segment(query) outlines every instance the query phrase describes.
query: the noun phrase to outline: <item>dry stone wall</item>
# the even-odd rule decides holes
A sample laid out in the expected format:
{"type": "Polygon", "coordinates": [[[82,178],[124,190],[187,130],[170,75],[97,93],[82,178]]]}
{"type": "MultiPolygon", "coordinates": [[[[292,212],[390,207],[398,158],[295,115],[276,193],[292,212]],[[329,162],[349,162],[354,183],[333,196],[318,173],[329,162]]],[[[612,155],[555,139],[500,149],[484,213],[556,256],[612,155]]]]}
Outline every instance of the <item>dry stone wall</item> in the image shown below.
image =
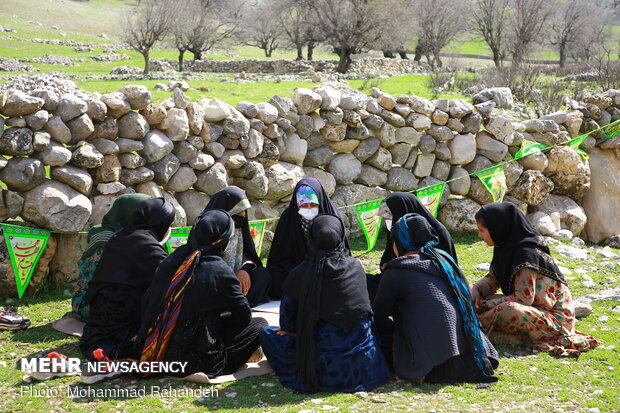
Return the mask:
{"type": "MultiPolygon", "coordinates": [[[[474,215],[479,206],[493,201],[479,180],[467,175],[512,158],[525,139],[551,146],[620,118],[620,92],[612,91],[584,102],[574,110],[517,123],[493,114],[495,103],[491,100],[475,106],[461,99],[431,101],[417,96],[393,96],[374,88],[371,97],[337,84],[296,90],[291,98],[276,95],[264,103],[239,102],[234,108],[217,98],[191,102],[178,87],[163,103],[153,104],[147,87],[129,85],[113,93],[58,93],[53,87],[25,92],[16,90],[0,91],[0,179],[7,188],[0,193],[0,222],[19,217],[29,223],[65,234],[54,235],[58,251],[51,262],[54,280],[64,282],[74,279],[85,236],[75,234],[99,223],[118,195],[136,192],[167,198],[176,208],[175,227],[191,224],[215,192],[231,184],[246,190],[252,203],[250,219],[276,218],[290,201],[295,184],[304,177],[317,177],[339,207],[383,197],[393,191],[408,191],[460,177],[446,185],[439,217],[451,231],[475,231],[474,215]]],[[[516,203],[543,234],[565,240],[581,234],[588,219],[580,203],[590,198],[591,168],[571,147],[562,146],[504,166],[509,190],[506,200],[516,203]]],[[[607,140],[596,132],[581,145],[597,159],[599,152],[614,151],[615,166],[620,138],[607,140]]],[[[354,234],[358,229],[352,209],[343,210],[347,229],[354,234]]],[[[0,266],[0,279],[12,272],[8,266],[0,266]]]]}

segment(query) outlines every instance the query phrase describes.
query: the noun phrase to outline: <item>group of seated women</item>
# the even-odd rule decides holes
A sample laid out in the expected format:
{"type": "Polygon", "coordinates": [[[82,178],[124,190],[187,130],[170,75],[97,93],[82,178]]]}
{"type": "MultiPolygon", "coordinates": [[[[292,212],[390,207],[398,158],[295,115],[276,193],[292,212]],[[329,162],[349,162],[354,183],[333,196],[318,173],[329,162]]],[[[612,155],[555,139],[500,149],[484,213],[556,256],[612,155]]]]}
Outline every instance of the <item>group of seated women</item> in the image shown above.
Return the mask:
{"type": "Polygon", "coordinates": [[[125,194],[117,199],[100,226],[91,229],[88,246],[80,263],[81,274],[73,304],[74,316],[86,322],[80,346],[88,360],[187,361],[185,376],[200,371],[211,377],[234,372],[251,359],[262,357],[261,348],[283,385],[300,392],[350,392],[371,390],[388,382],[391,374],[418,383],[493,383],[499,357],[489,338],[503,334],[536,348],[575,355],[598,344],[593,337],[576,331],[573,305],[567,284],[538,233],[512,203],[499,203],[483,206],[476,216],[481,238],[494,248],[489,274],[470,287],[461,271],[450,234],[412,194],[393,193],[384,200],[378,213],[385,218],[388,234],[379,274],[366,274],[360,262],[351,255],[342,217],[317,180],[308,178],[299,182],[277,225],[266,267],[262,266],[250,234],[247,213],[251,206],[243,190],[231,186],[215,194],[193,225],[187,243],[168,255],[163,247],[176,213],[172,205],[164,199],[125,194]],[[272,299],[280,299],[280,326],[268,326],[264,318],[252,317],[251,308],[272,299]]]}

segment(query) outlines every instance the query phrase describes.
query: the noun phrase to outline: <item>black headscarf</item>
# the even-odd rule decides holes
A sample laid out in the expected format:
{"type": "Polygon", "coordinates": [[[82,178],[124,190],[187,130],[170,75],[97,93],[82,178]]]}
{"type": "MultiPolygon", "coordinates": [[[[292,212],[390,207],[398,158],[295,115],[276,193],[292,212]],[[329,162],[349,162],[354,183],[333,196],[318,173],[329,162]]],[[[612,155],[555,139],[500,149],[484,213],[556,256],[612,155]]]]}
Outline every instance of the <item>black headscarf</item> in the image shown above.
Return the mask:
{"type": "MultiPolygon", "coordinates": [[[[213,210],[217,209],[229,212],[240,202],[245,199],[248,199],[245,191],[235,186],[228,186],[214,194],[205,208],[203,213],[209,210],[213,210]]],[[[236,228],[240,229],[242,233],[243,249],[244,257],[250,260],[259,267],[263,265],[257,253],[253,239],[251,235],[247,216],[240,216],[236,214],[232,216],[236,228]]]]}
{"type": "Polygon", "coordinates": [[[148,287],[157,267],[166,256],[165,250],[160,244],[175,218],[175,208],[163,198],[152,198],[140,202],[135,208],[132,218],[132,222],[113,236],[107,244],[87,290],[86,301],[90,301],[101,288],[108,284],[124,285],[136,288],[142,292],[148,287]]]}
{"type": "MultiPolygon", "coordinates": [[[[438,244],[438,238],[430,224],[422,215],[411,213],[403,216],[395,223],[393,229],[396,246],[401,256],[407,252],[419,251],[420,255],[429,259],[438,270],[440,275],[445,279],[455,296],[458,304],[457,308],[463,320],[464,329],[477,366],[481,373],[485,376],[491,376],[493,372],[492,366],[486,355],[480,324],[475,312],[467,281],[459,267],[447,252],[436,248],[438,244]]],[[[398,268],[402,263],[402,259],[396,259],[387,264],[387,268],[398,268]]],[[[419,268],[423,273],[425,268],[419,268]]],[[[411,265],[411,261],[407,262],[411,265]]]]}
{"type": "Polygon", "coordinates": [[[306,389],[310,391],[316,391],[318,384],[316,374],[317,353],[314,337],[314,330],[319,319],[335,325],[348,333],[354,328],[362,317],[372,310],[367,290],[363,267],[360,262],[351,256],[347,248],[344,224],[338,216],[325,214],[317,216],[312,222],[309,231],[309,250],[303,262],[292,270],[283,287],[283,292],[298,301],[297,332],[297,364],[306,389]]]}
{"type": "MultiPolygon", "coordinates": [[[[413,193],[394,192],[384,199],[393,216],[392,221],[394,225],[402,216],[408,213],[415,213],[425,218],[437,235],[439,240],[438,248],[450,254],[454,260],[458,263],[456,251],[450,234],[443,224],[436,219],[432,214],[419,200],[413,193]]],[[[388,231],[385,250],[380,263],[381,267],[382,266],[396,257],[392,249],[392,234],[388,231]]]]}
{"type": "Polygon", "coordinates": [[[500,285],[503,293],[510,296],[514,291],[514,278],[517,272],[524,268],[530,268],[542,274],[567,285],[566,280],[551,256],[549,248],[542,243],[543,239],[539,232],[533,228],[523,213],[512,203],[504,202],[485,205],[475,214],[476,220],[481,222],[489,231],[495,245],[491,265],[492,272],[500,285]]]}
{"type": "MultiPolygon", "coordinates": [[[[285,278],[292,269],[303,261],[307,252],[307,245],[302,228],[295,194],[300,187],[304,185],[309,186],[317,194],[319,201],[319,214],[330,214],[342,218],[336,206],[327,195],[319,181],[313,178],[304,178],[297,183],[290,204],[283,212],[278,223],[268,258],[267,266],[274,279],[285,278]]],[[[344,242],[346,250],[350,252],[348,241],[345,236],[344,242]]],[[[279,295],[277,291],[272,291],[276,296],[279,295]]]]}
{"type": "Polygon", "coordinates": [[[218,346],[223,346],[220,335],[221,325],[221,313],[226,310],[242,309],[250,315],[249,304],[241,292],[238,280],[230,267],[221,257],[234,230],[234,223],[229,214],[221,210],[209,210],[197,217],[186,244],[178,248],[163,261],[156,271],[153,281],[143,300],[142,315],[142,322],[137,341],[140,345],[159,328],[159,332],[149,341],[158,340],[162,343],[162,329],[169,321],[170,314],[164,311],[166,307],[178,311],[178,320],[170,333],[179,341],[189,337],[202,336],[206,347],[196,351],[207,352],[212,351],[218,346]],[[190,329],[186,327],[185,321],[199,317],[204,324],[198,331],[194,328],[190,329]],[[185,274],[183,270],[189,266],[185,274]],[[173,278],[177,281],[172,285],[173,278]]]}

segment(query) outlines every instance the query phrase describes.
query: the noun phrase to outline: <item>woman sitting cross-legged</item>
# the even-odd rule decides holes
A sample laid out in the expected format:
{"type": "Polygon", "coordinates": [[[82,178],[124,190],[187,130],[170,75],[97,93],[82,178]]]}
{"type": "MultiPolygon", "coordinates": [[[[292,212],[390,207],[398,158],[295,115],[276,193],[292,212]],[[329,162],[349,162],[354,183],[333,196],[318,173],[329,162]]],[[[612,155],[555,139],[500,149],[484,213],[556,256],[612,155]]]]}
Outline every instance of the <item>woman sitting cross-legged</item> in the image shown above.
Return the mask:
{"type": "Polygon", "coordinates": [[[134,339],[139,329],[141,304],[143,295],[150,285],[154,272],[167,255],[161,244],[169,232],[175,216],[175,208],[163,198],[155,198],[142,201],[135,207],[131,223],[113,236],[107,243],[84,298],[90,307],[90,314],[80,341],[80,349],[87,359],[94,361],[104,356],[113,359],[132,357],[134,349],[134,339]]]}
{"type": "Polygon", "coordinates": [[[359,261],[351,256],[346,246],[344,225],[339,217],[327,214],[316,217],[310,225],[308,235],[309,249],[305,260],[291,271],[283,287],[284,294],[280,305],[280,328],[268,327],[260,335],[263,350],[283,385],[297,391],[306,392],[326,391],[331,392],[352,392],[373,389],[389,381],[389,370],[373,330],[373,321],[363,268],[359,261]]]}
{"type": "Polygon", "coordinates": [[[514,204],[505,202],[485,205],[476,214],[476,220],[481,238],[490,246],[494,247],[490,272],[471,287],[471,293],[474,300],[480,321],[492,339],[510,344],[526,344],[544,351],[552,351],[559,355],[577,355],[597,345],[598,341],[591,336],[575,330],[575,319],[574,304],[566,281],[550,254],[549,248],[542,243],[542,237],[531,225],[523,214],[514,204]],[[495,294],[500,287],[504,295],[495,294]]]}
{"type": "Polygon", "coordinates": [[[254,307],[268,301],[267,295],[271,284],[271,277],[268,270],[264,268],[258,255],[250,232],[250,228],[246,212],[252,207],[245,191],[235,186],[228,186],[212,196],[204,211],[219,209],[224,210],[230,214],[235,224],[235,229],[223,254],[223,258],[233,270],[239,279],[242,291],[246,296],[251,307],[254,307]]]}
{"type": "Polygon", "coordinates": [[[418,214],[406,214],[392,226],[392,236],[396,258],[386,264],[373,305],[377,326],[382,335],[384,353],[393,364],[393,369],[398,376],[419,383],[425,382],[438,383],[467,382],[486,383],[498,381],[491,375],[498,364],[498,355],[479,325],[464,276],[449,254],[437,248],[438,237],[426,219],[418,214]]]}
{"type": "Polygon", "coordinates": [[[142,322],[137,342],[142,346],[141,361],[176,361],[189,363],[181,376],[201,372],[211,377],[236,372],[260,346],[258,336],[267,323],[263,318],[252,318],[248,302],[241,290],[239,280],[229,265],[222,257],[235,228],[233,220],[227,212],[220,210],[208,210],[198,217],[190,233],[187,244],[178,248],[164,260],[157,270],[150,288],[144,298],[142,322]]]}

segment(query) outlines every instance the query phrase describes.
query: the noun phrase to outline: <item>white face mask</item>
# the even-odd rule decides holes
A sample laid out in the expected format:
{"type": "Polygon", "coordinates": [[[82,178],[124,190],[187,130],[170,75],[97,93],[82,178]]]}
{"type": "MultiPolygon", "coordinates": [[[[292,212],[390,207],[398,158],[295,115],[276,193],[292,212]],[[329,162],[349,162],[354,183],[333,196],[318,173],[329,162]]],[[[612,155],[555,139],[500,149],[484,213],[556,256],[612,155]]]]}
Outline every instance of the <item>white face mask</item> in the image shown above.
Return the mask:
{"type": "Polygon", "coordinates": [[[386,227],[388,231],[391,231],[392,223],[392,219],[385,219],[385,221],[386,227]]]}
{"type": "Polygon", "coordinates": [[[311,220],[315,218],[319,213],[319,208],[317,207],[313,207],[315,208],[299,208],[298,212],[301,216],[307,220],[311,220]]]}

